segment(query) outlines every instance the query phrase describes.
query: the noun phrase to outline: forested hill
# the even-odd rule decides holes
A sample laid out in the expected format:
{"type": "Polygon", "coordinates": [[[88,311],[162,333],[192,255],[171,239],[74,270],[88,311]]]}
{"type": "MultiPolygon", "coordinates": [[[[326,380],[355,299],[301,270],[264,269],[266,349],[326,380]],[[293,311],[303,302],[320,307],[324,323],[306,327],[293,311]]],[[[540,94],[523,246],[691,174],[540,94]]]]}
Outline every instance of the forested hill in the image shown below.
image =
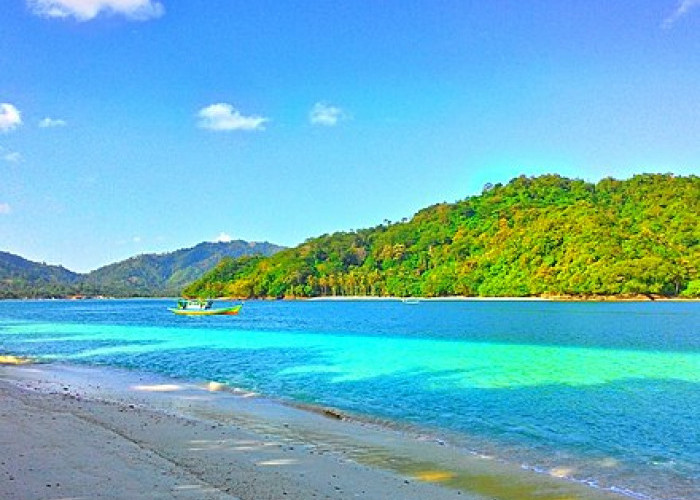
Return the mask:
{"type": "Polygon", "coordinates": [[[249,255],[258,255],[269,256],[284,248],[267,242],[260,243],[236,240],[228,242],[203,242],[193,247],[161,254],[142,254],[129,259],[105,266],[89,273],[82,282],[84,293],[120,296],[177,296],[182,288],[213,268],[222,258],[249,255]]]}
{"type": "Polygon", "coordinates": [[[321,236],[267,258],[224,259],[218,266],[183,291],[190,296],[275,297],[351,295],[396,296],[443,296],[650,295],[700,297],[700,177],[644,174],[626,180],[604,179],[596,184],[549,175],[533,178],[522,176],[504,185],[486,185],[482,194],[451,204],[436,204],[417,213],[410,221],[388,223],[369,229],[321,236]]]}
{"type": "Polygon", "coordinates": [[[28,295],[22,292],[34,289],[44,290],[47,296],[60,296],[72,292],[76,283],[81,278],[80,274],[72,272],[60,266],[55,266],[31,261],[10,253],[0,251],[0,298],[28,295]]]}
{"type": "Polygon", "coordinates": [[[71,295],[102,295],[122,297],[178,295],[182,288],[211,269],[224,257],[238,257],[244,255],[270,255],[284,248],[267,242],[261,243],[237,240],[229,242],[204,242],[193,247],[160,254],[142,254],[98,269],[87,274],[74,273],[61,267],[35,263],[9,253],[0,252],[0,298],[45,297],[61,297],[71,295]]]}

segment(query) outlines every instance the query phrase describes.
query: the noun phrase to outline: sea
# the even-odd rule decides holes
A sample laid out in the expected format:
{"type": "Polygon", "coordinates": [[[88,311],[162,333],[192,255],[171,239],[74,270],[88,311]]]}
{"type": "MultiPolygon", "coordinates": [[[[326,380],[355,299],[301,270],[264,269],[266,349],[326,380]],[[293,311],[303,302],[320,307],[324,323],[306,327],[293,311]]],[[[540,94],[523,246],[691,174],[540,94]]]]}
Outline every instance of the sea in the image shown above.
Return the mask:
{"type": "Polygon", "coordinates": [[[167,310],[175,301],[160,299],[92,300],[0,301],[0,352],[33,357],[48,363],[115,367],[195,381],[214,381],[287,404],[334,409],[350,417],[416,433],[427,433],[471,453],[489,455],[539,473],[566,468],[565,478],[633,498],[653,500],[700,499],[700,302],[595,302],[426,300],[409,304],[397,300],[355,301],[350,300],[246,301],[239,316],[181,317],[167,310]]]}

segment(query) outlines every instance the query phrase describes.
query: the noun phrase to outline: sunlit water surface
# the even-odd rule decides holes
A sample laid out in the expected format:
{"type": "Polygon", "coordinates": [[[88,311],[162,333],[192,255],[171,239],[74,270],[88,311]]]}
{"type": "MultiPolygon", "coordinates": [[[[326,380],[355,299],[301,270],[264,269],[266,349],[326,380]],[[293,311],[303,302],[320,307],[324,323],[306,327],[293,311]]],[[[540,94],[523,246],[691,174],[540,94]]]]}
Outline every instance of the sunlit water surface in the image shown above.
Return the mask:
{"type": "Polygon", "coordinates": [[[700,303],[574,303],[493,301],[481,302],[422,302],[416,306],[395,302],[247,302],[238,317],[178,317],[166,310],[172,301],[148,300],[106,301],[0,301],[0,351],[71,363],[119,366],[197,380],[213,380],[295,403],[331,406],[355,415],[434,435],[474,451],[495,456],[541,471],[562,471],[562,475],[641,498],[700,499],[700,303]]]}

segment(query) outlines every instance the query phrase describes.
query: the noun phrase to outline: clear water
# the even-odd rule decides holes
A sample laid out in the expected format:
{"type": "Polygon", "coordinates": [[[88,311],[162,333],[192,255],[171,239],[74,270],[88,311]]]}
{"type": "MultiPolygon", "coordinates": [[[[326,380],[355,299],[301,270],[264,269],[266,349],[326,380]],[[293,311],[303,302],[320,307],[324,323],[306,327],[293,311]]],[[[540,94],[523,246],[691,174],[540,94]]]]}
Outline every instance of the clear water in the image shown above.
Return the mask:
{"type": "Polygon", "coordinates": [[[106,301],[0,301],[0,351],[71,363],[118,366],[167,374],[176,377],[223,382],[284,400],[327,406],[440,436],[465,448],[543,471],[556,471],[571,478],[643,498],[700,498],[700,303],[423,302],[416,306],[393,302],[248,302],[238,317],[177,317],[166,310],[172,301],[146,300],[106,301]]]}

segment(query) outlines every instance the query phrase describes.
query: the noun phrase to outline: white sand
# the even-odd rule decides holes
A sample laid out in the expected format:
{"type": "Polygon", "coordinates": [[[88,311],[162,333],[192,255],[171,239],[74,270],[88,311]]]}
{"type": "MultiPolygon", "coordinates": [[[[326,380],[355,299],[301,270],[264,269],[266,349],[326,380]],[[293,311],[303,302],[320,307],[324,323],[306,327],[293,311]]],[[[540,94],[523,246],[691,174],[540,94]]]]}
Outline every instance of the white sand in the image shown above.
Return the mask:
{"type": "Polygon", "coordinates": [[[608,499],[617,497],[566,481],[502,466],[461,454],[439,443],[419,441],[396,432],[330,418],[253,397],[206,390],[219,389],[113,370],[39,365],[0,368],[0,499],[180,498],[301,499],[323,498],[402,499],[494,498],[513,499],[608,499]]]}

